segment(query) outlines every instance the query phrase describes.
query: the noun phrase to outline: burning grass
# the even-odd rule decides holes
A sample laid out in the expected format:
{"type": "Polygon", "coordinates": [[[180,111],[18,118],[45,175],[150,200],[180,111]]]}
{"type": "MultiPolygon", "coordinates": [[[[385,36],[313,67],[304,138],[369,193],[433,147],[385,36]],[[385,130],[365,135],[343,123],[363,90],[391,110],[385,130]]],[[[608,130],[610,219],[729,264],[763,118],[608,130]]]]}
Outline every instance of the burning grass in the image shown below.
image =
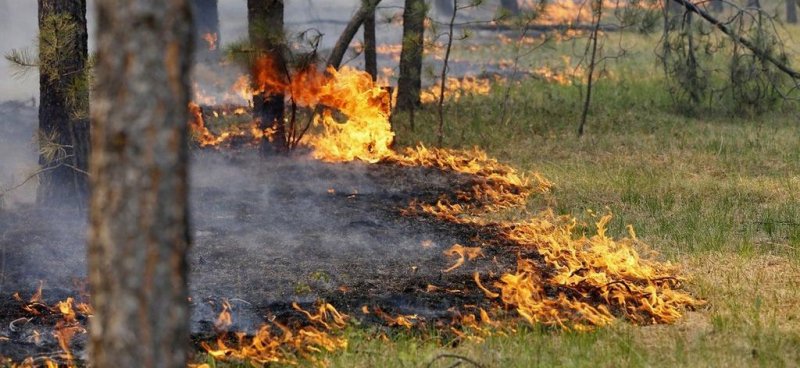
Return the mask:
{"type": "MultiPolygon", "coordinates": [[[[500,274],[474,274],[474,288],[482,290],[492,307],[488,310],[467,311],[463,305],[452,310],[460,317],[446,327],[461,337],[463,328],[480,329],[515,325],[520,319],[534,325],[548,325],[567,330],[589,330],[622,319],[634,324],[674,323],[685,311],[704,304],[680,288],[684,280],[674,265],[657,261],[650,255],[642,257],[636,249],[643,248],[631,227],[629,237],[616,240],[605,234],[611,215],[602,216],[596,223],[597,234],[588,237],[576,232],[576,219],[570,216],[557,216],[549,208],[523,221],[493,221],[491,215],[500,211],[524,206],[529,195],[547,192],[552,184],[536,175],[526,179],[510,167],[490,158],[480,150],[460,151],[427,148],[421,145],[398,153],[391,148],[393,137],[388,118],[385,91],[374,85],[367,74],[345,68],[320,74],[313,69],[304,70],[289,81],[266,79],[259,83],[263,91],[286,93],[293,102],[309,108],[322,107],[324,112],[314,119],[318,129],[310,134],[306,143],[315,159],[332,162],[358,161],[433,168],[474,177],[471,187],[442,194],[433,202],[413,200],[402,213],[407,216],[428,216],[447,222],[471,227],[489,236],[477,247],[466,247],[455,243],[445,254],[458,256],[457,262],[441,272],[450,272],[481,256],[481,248],[513,244],[518,253],[516,268],[500,274]]],[[[204,345],[212,357],[250,360],[259,363],[282,360],[273,352],[284,343],[300,351],[332,350],[346,346],[345,342],[326,335],[331,326],[323,321],[334,308],[324,304],[316,315],[305,313],[312,323],[310,332],[293,332],[280,326],[281,337],[271,335],[272,327],[263,327],[252,340],[239,339],[238,347],[231,348],[220,340],[216,348],[204,345]],[[304,335],[312,336],[315,343],[294,339],[304,335]],[[320,322],[329,328],[318,330],[313,321],[320,322]]],[[[389,326],[413,327],[418,316],[388,316],[379,309],[374,311],[389,326]]],[[[438,291],[444,287],[429,285],[427,290],[438,291]]],[[[364,305],[361,314],[370,314],[370,309],[364,305]]],[[[275,74],[256,74],[263,79],[275,74]]]]}

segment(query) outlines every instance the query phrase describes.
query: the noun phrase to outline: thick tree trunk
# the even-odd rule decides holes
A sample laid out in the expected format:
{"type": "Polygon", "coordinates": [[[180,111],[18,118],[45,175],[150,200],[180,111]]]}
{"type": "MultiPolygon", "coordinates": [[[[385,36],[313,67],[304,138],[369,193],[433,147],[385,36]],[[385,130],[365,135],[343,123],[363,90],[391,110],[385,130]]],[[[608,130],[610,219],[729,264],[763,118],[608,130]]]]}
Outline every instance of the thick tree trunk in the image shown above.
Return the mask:
{"type": "Polygon", "coordinates": [[[399,67],[400,71],[398,83],[397,105],[395,109],[406,111],[420,106],[421,73],[424,43],[424,22],[426,11],[426,6],[424,0],[405,0],[405,4],[403,16],[403,40],[399,67]]]}
{"type": "Polygon", "coordinates": [[[220,47],[221,43],[219,23],[218,0],[192,0],[195,23],[195,28],[196,52],[195,57],[198,62],[210,63],[217,62],[220,56],[220,47]]]}
{"type": "MultiPolygon", "coordinates": [[[[284,42],[284,0],[247,0],[249,41],[261,52],[275,62],[279,71],[286,71],[285,59],[283,54],[284,42]]],[[[288,149],[287,145],[284,118],[284,112],[285,106],[284,95],[278,94],[261,93],[253,95],[254,114],[260,119],[260,129],[265,130],[269,129],[274,132],[271,139],[263,139],[261,146],[261,154],[266,155],[283,152],[288,149]]]]}
{"type": "Polygon", "coordinates": [[[39,47],[40,75],[39,137],[40,149],[39,163],[42,168],[36,200],[43,205],[67,205],[75,207],[85,207],[89,189],[88,182],[89,127],[88,110],[89,89],[86,69],[87,55],[86,0],[38,0],[38,19],[40,31],[39,47]]]}
{"type": "MultiPolygon", "coordinates": [[[[377,80],[377,73],[378,69],[377,65],[376,36],[375,9],[373,6],[365,17],[363,26],[364,46],[365,69],[372,77],[373,81],[377,80]]],[[[370,0],[364,0],[365,4],[370,0]]]]}
{"type": "Polygon", "coordinates": [[[96,367],[185,367],[189,342],[186,255],[189,246],[187,192],[187,130],[189,94],[189,73],[194,42],[189,0],[97,0],[98,28],[98,62],[96,68],[97,85],[92,113],[93,133],[91,163],[92,186],[88,258],[94,315],[89,328],[92,365],[96,367]]]}
{"type": "Polygon", "coordinates": [[[786,0],[786,15],[787,23],[793,24],[797,24],[798,22],[797,11],[797,1],[795,0],[786,0]]]}

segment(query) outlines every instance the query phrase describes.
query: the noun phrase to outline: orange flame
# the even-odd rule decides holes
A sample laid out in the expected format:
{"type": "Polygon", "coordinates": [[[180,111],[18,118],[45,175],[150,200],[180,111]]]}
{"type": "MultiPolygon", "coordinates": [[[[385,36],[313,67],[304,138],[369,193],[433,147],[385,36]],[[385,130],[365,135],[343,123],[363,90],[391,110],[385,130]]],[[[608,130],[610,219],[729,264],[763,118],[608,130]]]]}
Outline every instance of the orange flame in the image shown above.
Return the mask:
{"type": "Polygon", "coordinates": [[[212,33],[208,32],[210,33],[205,33],[202,37],[202,38],[207,44],[208,49],[209,51],[213,51],[217,49],[218,38],[218,34],[216,33],[212,33]]]}

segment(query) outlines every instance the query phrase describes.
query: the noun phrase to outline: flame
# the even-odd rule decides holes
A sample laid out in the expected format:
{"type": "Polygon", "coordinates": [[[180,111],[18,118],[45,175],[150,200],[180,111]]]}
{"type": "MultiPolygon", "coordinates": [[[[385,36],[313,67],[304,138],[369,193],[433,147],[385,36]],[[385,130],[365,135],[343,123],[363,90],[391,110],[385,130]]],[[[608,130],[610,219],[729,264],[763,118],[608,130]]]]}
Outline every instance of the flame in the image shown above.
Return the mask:
{"type": "Polygon", "coordinates": [[[447,269],[442,272],[447,273],[456,269],[463,265],[466,259],[473,260],[479,257],[484,257],[483,253],[480,247],[465,247],[459,244],[454,244],[453,246],[444,252],[445,255],[450,256],[458,256],[457,262],[447,269]]]}
{"type": "Polygon", "coordinates": [[[213,51],[217,49],[218,38],[218,34],[216,33],[212,33],[208,32],[203,35],[202,38],[207,44],[207,46],[209,51],[213,51]]]}
{"type": "Polygon", "coordinates": [[[230,312],[231,306],[228,300],[223,300],[222,304],[223,308],[219,314],[214,324],[215,330],[220,331],[226,331],[232,324],[232,317],[230,312]]]}
{"type": "Polygon", "coordinates": [[[216,360],[235,361],[246,361],[254,365],[265,365],[274,363],[294,365],[298,364],[297,357],[305,358],[313,361],[314,357],[311,354],[323,351],[333,352],[347,348],[347,339],[332,335],[326,331],[342,329],[346,324],[347,316],[338,312],[334,307],[326,303],[320,303],[315,314],[307,311],[294,304],[294,308],[306,317],[310,324],[294,331],[288,327],[277,323],[273,325],[263,325],[253,337],[247,337],[243,334],[236,334],[236,344],[227,343],[225,336],[220,336],[214,345],[204,342],[200,345],[216,360]]]}
{"type": "MultiPolygon", "coordinates": [[[[301,107],[313,109],[315,130],[308,134],[305,142],[314,158],[330,162],[364,161],[370,163],[383,162],[407,166],[421,166],[468,175],[472,178],[469,186],[444,195],[433,203],[415,201],[402,211],[404,215],[422,215],[482,229],[492,234],[495,245],[510,244],[521,250],[515,269],[481,280],[481,274],[474,274],[474,282],[498,310],[512,309],[524,321],[578,330],[607,325],[620,318],[639,324],[675,322],[684,310],[704,304],[680,289],[681,279],[676,267],[641,257],[635,248],[641,245],[635,237],[614,239],[605,234],[610,215],[602,217],[597,223],[597,234],[587,237],[576,232],[576,218],[569,216],[558,216],[548,209],[522,221],[495,221],[490,215],[502,210],[524,207],[530,195],[550,192],[552,184],[536,174],[524,176],[511,167],[499,162],[477,148],[463,151],[419,146],[398,152],[391,148],[394,138],[386,105],[391,96],[374,82],[367,73],[347,67],[337,70],[330,68],[322,72],[313,66],[287,74],[267,57],[255,62],[253,77],[255,93],[283,95],[301,107]]],[[[265,327],[252,339],[240,338],[237,347],[230,347],[221,339],[215,348],[205,347],[213,357],[254,357],[255,362],[285,361],[286,357],[277,352],[278,346],[293,346],[296,351],[333,348],[347,342],[321,332],[340,328],[344,319],[332,306],[323,305],[313,313],[296,307],[312,325],[296,333],[280,325],[265,327]],[[279,335],[273,334],[275,328],[283,332],[279,335]]],[[[456,244],[444,254],[460,257],[445,273],[460,267],[466,260],[480,256],[480,247],[466,247],[456,244]]],[[[392,326],[412,327],[419,318],[414,315],[389,316],[375,308],[373,312],[392,326]]],[[[482,311],[479,320],[494,323],[488,311],[482,311]]],[[[481,83],[468,88],[488,93],[481,83]]],[[[196,123],[201,137],[203,124],[196,123]]]]}
{"type": "MultiPolygon", "coordinates": [[[[471,77],[467,76],[462,78],[448,77],[445,86],[445,99],[449,101],[459,101],[463,96],[472,95],[488,95],[491,91],[491,84],[489,79],[471,77]]],[[[420,99],[422,103],[438,103],[441,92],[441,85],[438,82],[420,93],[420,99]]]]}

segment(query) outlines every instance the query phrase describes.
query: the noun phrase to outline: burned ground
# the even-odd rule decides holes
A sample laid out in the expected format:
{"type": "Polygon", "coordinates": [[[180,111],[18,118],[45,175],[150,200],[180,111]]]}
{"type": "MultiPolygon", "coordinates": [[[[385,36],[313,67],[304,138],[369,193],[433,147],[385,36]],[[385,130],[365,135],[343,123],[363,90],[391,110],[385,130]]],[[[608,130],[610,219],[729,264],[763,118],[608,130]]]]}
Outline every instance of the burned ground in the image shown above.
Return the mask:
{"type": "MultiPolygon", "coordinates": [[[[361,306],[382,310],[389,316],[416,314],[426,323],[447,322],[454,317],[452,306],[486,305],[482,292],[473,287],[472,272],[500,274],[514,268],[516,252],[491,247],[484,249],[484,256],[450,272],[442,272],[455,262],[442,253],[454,244],[477,246],[484,243],[483,238],[493,236],[485,230],[422,216],[403,216],[400,211],[415,199],[434,203],[441,195],[471,187],[472,177],[436,169],[385,164],[369,165],[359,163],[329,164],[302,157],[259,158],[255,152],[246,148],[233,151],[197,150],[193,153],[191,175],[191,202],[193,246],[190,256],[190,289],[193,307],[192,330],[196,339],[210,338],[218,333],[213,326],[224,299],[232,305],[233,324],[228,330],[252,332],[272,316],[284,321],[298,320],[301,315],[290,307],[294,301],[307,308],[321,299],[365,323],[385,324],[376,314],[361,314],[361,306]],[[428,292],[429,284],[440,289],[428,292]]],[[[85,301],[85,214],[66,210],[35,210],[30,204],[0,211],[0,356],[18,359],[33,355],[59,355],[58,341],[51,335],[57,317],[43,306],[38,316],[22,309],[41,282],[43,286],[43,304],[52,305],[71,296],[85,301]],[[23,301],[13,298],[17,291],[23,301]]],[[[80,333],[71,342],[77,356],[81,356],[86,336],[80,333]]]]}

